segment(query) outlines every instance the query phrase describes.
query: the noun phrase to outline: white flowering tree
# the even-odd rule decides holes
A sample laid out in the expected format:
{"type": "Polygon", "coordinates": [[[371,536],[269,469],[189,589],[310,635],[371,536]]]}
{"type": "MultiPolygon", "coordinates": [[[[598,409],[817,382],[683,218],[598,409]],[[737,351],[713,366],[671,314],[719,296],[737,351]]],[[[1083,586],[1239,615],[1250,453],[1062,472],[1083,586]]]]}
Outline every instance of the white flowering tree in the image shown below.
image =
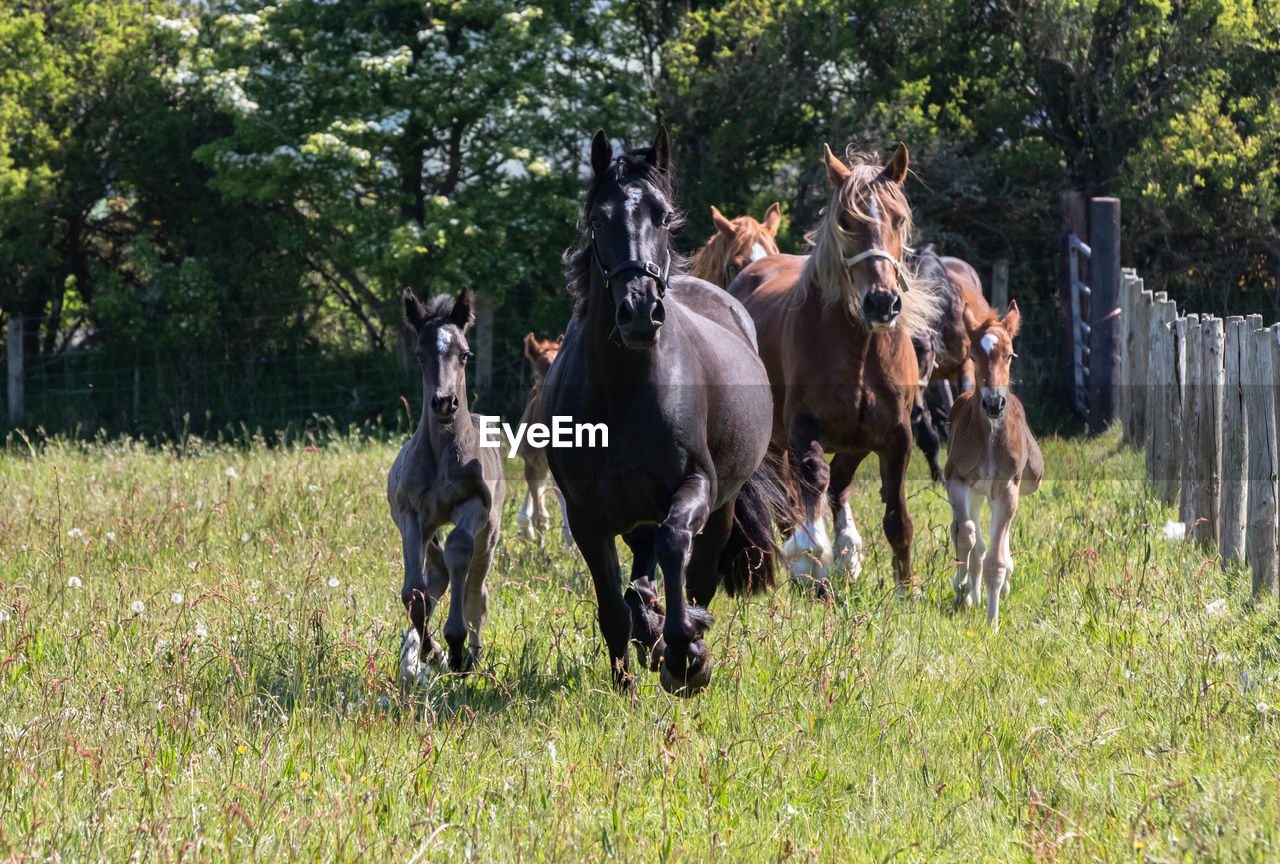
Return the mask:
{"type": "Polygon", "coordinates": [[[559,254],[571,238],[580,196],[584,145],[591,129],[603,123],[621,131],[625,114],[640,128],[650,121],[633,110],[639,78],[607,50],[622,26],[609,3],[558,3],[555,9],[485,0],[438,4],[401,0],[296,0],[271,6],[239,2],[215,3],[199,28],[184,31],[188,52],[168,72],[169,87],[192,98],[210,97],[232,121],[232,133],[199,147],[195,156],[214,172],[213,185],[229,199],[247,204],[285,204],[291,217],[278,242],[305,255],[310,277],[357,319],[370,345],[385,345],[400,314],[396,299],[405,284],[432,293],[469,284],[501,302],[511,289],[554,296],[561,284],[559,254]]]}

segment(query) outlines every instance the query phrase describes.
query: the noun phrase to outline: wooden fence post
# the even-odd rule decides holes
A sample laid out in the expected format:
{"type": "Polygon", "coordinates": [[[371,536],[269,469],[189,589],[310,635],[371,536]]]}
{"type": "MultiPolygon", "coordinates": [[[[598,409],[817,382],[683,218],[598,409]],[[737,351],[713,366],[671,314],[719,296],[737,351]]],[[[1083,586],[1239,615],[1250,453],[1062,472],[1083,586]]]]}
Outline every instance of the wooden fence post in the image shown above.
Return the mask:
{"type": "Polygon", "coordinates": [[[1179,518],[1190,532],[1194,517],[1194,503],[1196,499],[1195,442],[1197,438],[1195,426],[1196,386],[1199,375],[1199,353],[1197,349],[1199,329],[1199,316],[1193,313],[1186,315],[1178,321],[1179,347],[1179,384],[1182,446],[1179,452],[1180,460],[1180,483],[1179,518]]]}
{"type": "MultiPolygon", "coordinates": [[[[1133,292],[1126,315],[1131,322],[1125,325],[1128,347],[1122,364],[1121,411],[1126,443],[1135,447],[1143,446],[1148,438],[1145,423],[1149,390],[1149,361],[1151,324],[1155,307],[1153,292],[1141,289],[1142,281],[1135,278],[1126,280],[1129,288],[1133,292]]],[[[1147,458],[1148,475],[1153,476],[1154,463],[1150,453],[1147,458]]]]}
{"type": "Polygon", "coordinates": [[[1003,314],[1008,307],[1008,292],[1009,262],[1007,258],[996,259],[993,265],[992,277],[991,304],[994,309],[1003,314]]]}
{"type": "MultiPolygon", "coordinates": [[[[1076,402],[1074,351],[1075,328],[1071,313],[1072,303],[1072,290],[1069,272],[1070,247],[1069,236],[1074,233],[1082,239],[1088,236],[1088,215],[1083,195],[1077,191],[1065,191],[1060,193],[1060,230],[1058,239],[1059,259],[1059,286],[1061,355],[1064,374],[1062,381],[1063,390],[1072,413],[1077,413],[1076,402]]],[[[1090,277],[1089,259],[1079,256],[1079,278],[1087,284],[1090,277]]]]}
{"type": "Polygon", "coordinates": [[[1220,561],[1224,570],[1231,561],[1243,559],[1245,542],[1248,463],[1247,411],[1248,403],[1243,390],[1245,321],[1243,317],[1233,316],[1226,319],[1224,358],[1224,394],[1223,398],[1221,515],[1219,533],[1220,561]]]}
{"type": "Polygon", "coordinates": [[[7,323],[7,379],[8,417],[10,425],[17,425],[25,410],[24,375],[24,329],[22,315],[14,315],[7,323]]]}
{"type": "Polygon", "coordinates": [[[1201,371],[1199,395],[1199,412],[1196,464],[1201,477],[1200,496],[1196,509],[1195,540],[1208,545],[1217,545],[1220,516],[1223,399],[1223,371],[1224,333],[1222,320],[1215,316],[1202,320],[1201,371]]]}
{"type": "MultiPolygon", "coordinates": [[[[1159,341],[1157,389],[1159,393],[1160,409],[1156,419],[1161,441],[1157,460],[1159,467],[1157,486],[1160,497],[1168,507],[1177,503],[1182,459],[1181,397],[1178,382],[1178,337],[1176,331],[1177,310],[1175,301],[1161,300],[1156,327],[1159,341]]],[[[1166,295],[1160,292],[1162,298],[1166,295]]]]}
{"type": "Polygon", "coordinates": [[[1088,408],[1088,427],[1091,434],[1099,434],[1114,420],[1115,372],[1120,352],[1120,327],[1118,302],[1120,275],[1120,203],[1118,198],[1093,198],[1090,202],[1091,291],[1090,302],[1091,333],[1090,345],[1088,408]]]}
{"type": "Polygon", "coordinates": [[[1161,385],[1163,354],[1163,340],[1172,338],[1163,327],[1163,306],[1166,296],[1165,292],[1156,292],[1151,299],[1151,306],[1145,317],[1145,330],[1134,331],[1134,350],[1130,353],[1128,362],[1136,364],[1139,372],[1145,367],[1145,373],[1134,376],[1133,391],[1142,391],[1146,418],[1142,434],[1134,443],[1145,451],[1148,474],[1154,487],[1159,488],[1168,462],[1167,442],[1162,422],[1164,410],[1164,395],[1161,385]]]}
{"type": "Polygon", "coordinates": [[[1257,329],[1250,332],[1247,365],[1249,456],[1248,524],[1246,539],[1246,555],[1252,571],[1252,586],[1255,594],[1268,593],[1274,598],[1279,583],[1277,541],[1277,479],[1278,463],[1275,403],[1276,391],[1274,360],[1274,337],[1270,331],[1257,329]]]}

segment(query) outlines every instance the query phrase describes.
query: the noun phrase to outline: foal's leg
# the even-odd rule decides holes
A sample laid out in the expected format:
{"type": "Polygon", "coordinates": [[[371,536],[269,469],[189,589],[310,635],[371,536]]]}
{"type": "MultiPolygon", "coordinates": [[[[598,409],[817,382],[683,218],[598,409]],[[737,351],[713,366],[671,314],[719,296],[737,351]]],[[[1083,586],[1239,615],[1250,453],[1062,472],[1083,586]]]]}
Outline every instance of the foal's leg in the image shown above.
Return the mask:
{"type": "Polygon", "coordinates": [[[1012,521],[1018,507],[1018,489],[1016,484],[1011,483],[990,500],[992,517],[991,536],[991,547],[983,563],[983,578],[987,594],[988,621],[994,630],[999,626],[998,608],[1003,586],[1008,573],[1013,567],[1009,544],[1012,521]]]}
{"type": "Polygon", "coordinates": [[[891,445],[878,454],[882,484],[881,496],[885,506],[883,525],[886,537],[893,551],[893,566],[897,595],[902,596],[919,594],[919,587],[914,583],[911,559],[911,544],[913,537],[913,523],[907,509],[905,482],[912,444],[909,427],[903,422],[891,432],[891,445]]]}
{"type": "Polygon", "coordinates": [[[571,549],[574,547],[574,539],[571,531],[567,513],[567,508],[564,496],[559,487],[553,484],[552,488],[556,496],[560,506],[562,519],[561,520],[562,539],[565,545],[571,549]]]}
{"type": "Polygon", "coordinates": [[[448,572],[450,593],[448,614],[443,634],[448,647],[450,669],[461,672],[470,665],[464,662],[463,648],[468,632],[464,610],[468,577],[476,552],[477,542],[487,542],[486,529],[489,517],[489,506],[478,497],[472,497],[455,511],[455,527],[449,534],[444,545],[444,561],[448,572]]]}
{"type": "Polygon", "coordinates": [[[468,645],[470,657],[469,668],[474,668],[480,661],[482,650],[481,630],[487,621],[489,606],[489,597],[485,579],[490,568],[498,534],[497,523],[490,523],[485,528],[482,536],[477,538],[477,545],[467,574],[463,602],[463,609],[468,631],[468,645]]]}
{"type": "Polygon", "coordinates": [[[965,605],[977,606],[981,601],[980,586],[980,578],[982,570],[982,564],[987,547],[982,531],[982,511],[986,496],[977,490],[971,490],[968,508],[969,516],[975,526],[975,542],[970,552],[967,564],[968,580],[968,598],[965,605]]]}
{"type": "Polygon", "coordinates": [[[422,521],[418,513],[406,509],[398,515],[397,522],[402,538],[404,569],[401,598],[412,625],[406,632],[402,642],[400,656],[400,680],[403,687],[411,687],[417,682],[421,669],[422,646],[428,639],[426,628],[432,605],[428,593],[427,581],[424,575],[422,521]]]}
{"type": "Polygon", "coordinates": [[[615,686],[624,689],[634,687],[627,651],[631,636],[631,612],[623,595],[621,570],[613,535],[606,533],[594,522],[594,514],[586,514],[582,509],[569,506],[568,515],[578,547],[591,574],[597,598],[599,626],[609,654],[611,672],[615,686]]]}
{"type": "Polygon", "coordinates": [[[830,464],[831,478],[828,488],[828,499],[831,511],[834,515],[835,538],[834,549],[834,567],[841,568],[850,579],[860,576],[862,558],[863,540],[854,523],[849,502],[851,487],[857,470],[867,453],[838,453],[830,464]]]}
{"type": "Polygon", "coordinates": [[[828,569],[831,559],[831,549],[822,512],[822,502],[830,483],[830,469],[821,446],[816,422],[804,416],[797,416],[793,422],[790,437],[790,449],[803,509],[803,521],[784,545],[783,553],[791,562],[790,568],[793,576],[799,583],[813,585],[819,588],[829,583],[828,569]]]}
{"type": "Polygon", "coordinates": [[[705,608],[687,602],[685,595],[685,568],[694,539],[705,527],[710,515],[711,481],[700,473],[687,476],[675,493],[666,518],[657,532],[655,547],[658,563],[662,571],[667,614],[663,628],[665,651],[660,669],[660,680],[665,690],[683,695],[689,695],[707,686],[711,676],[711,666],[703,635],[712,622],[705,608]]]}

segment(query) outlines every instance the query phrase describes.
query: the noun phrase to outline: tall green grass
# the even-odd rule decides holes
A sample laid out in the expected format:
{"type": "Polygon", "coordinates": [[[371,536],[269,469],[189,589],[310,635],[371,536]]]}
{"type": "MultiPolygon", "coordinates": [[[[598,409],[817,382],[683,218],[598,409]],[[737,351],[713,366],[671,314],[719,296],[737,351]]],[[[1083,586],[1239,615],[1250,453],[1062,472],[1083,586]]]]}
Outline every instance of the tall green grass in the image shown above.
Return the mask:
{"type": "Polygon", "coordinates": [[[436,675],[405,703],[393,683],[401,628],[399,537],[386,513],[383,488],[394,445],[342,438],[321,448],[207,445],[164,451],[124,442],[57,443],[0,458],[0,788],[0,856],[17,859],[184,861],[314,860],[489,861],[1277,861],[1280,841],[1280,662],[1275,599],[1251,608],[1243,573],[1223,574],[1208,552],[1162,538],[1167,513],[1147,496],[1140,463],[1110,436],[1094,441],[1044,440],[1048,476],[1041,492],[1023,500],[1013,533],[1016,571],[998,635],[988,632],[983,611],[950,611],[949,508],[916,459],[910,489],[921,600],[894,600],[874,467],[865,466],[852,499],[868,547],[863,576],[822,603],[786,586],[769,596],[713,602],[715,676],[708,692],[686,701],[668,696],[646,671],[633,698],[610,689],[588,573],[554,536],[544,552],[507,534],[493,572],[487,654],[477,675],[436,675]]]}

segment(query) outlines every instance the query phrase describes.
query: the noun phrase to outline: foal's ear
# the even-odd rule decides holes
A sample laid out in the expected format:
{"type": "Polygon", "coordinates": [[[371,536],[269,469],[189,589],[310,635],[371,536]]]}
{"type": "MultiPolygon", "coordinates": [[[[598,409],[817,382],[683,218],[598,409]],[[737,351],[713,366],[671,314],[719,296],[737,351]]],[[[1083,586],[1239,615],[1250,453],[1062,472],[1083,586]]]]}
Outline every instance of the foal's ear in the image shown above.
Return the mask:
{"type": "Polygon", "coordinates": [[[456,298],[450,318],[459,329],[464,331],[475,322],[474,303],[474,293],[470,287],[464,287],[456,298]]]}
{"type": "Polygon", "coordinates": [[[420,331],[427,317],[426,310],[423,304],[418,298],[412,288],[405,287],[402,294],[402,301],[405,319],[416,332],[420,331]]]}
{"type": "Polygon", "coordinates": [[[767,232],[772,236],[776,236],[780,223],[781,216],[779,203],[774,201],[766,211],[762,225],[767,232]]]}
{"type": "Polygon", "coordinates": [[[537,346],[537,341],[533,332],[529,332],[524,338],[524,356],[530,360],[534,360],[534,352],[537,346]]]}
{"type": "Polygon", "coordinates": [[[652,150],[651,161],[660,172],[668,172],[670,165],[670,144],[668,132],[665,124],[660,124],[652,144],[652,150]]]}
{"type": "Polygon", "coordinates": [[[599,128],[594,135],[591,144],[591,164],[594,174],[598,176],[607,169],[613,158],[613,149],[611,141],[603,128],[599,128]]]}
{"type": "Polygon", "coordinates": [[[900,185],[905,179],[908,168],[908,152],[904,143],[900,141],[889,164],[885,167],[884,172],[889,179],[900,185]]]}
{"type": "Polygon", "coordinates": [[[1007,333],[1011,341],[1016,335],[1020,327],[1020,311],[1015,300],[1010,299],[1008,309],[1000,322],[1007,333]]]}
{"type": "Polygon", "coordinates": [[[967,333],[971,335],[978,329],[981,323],[979,319],[966,303],[963,312],[963,320],[967,333]]]}
{"type": "Polygon", "coordinates": [[[715,205],[711,205],[711,210],[713,222],[718,232],[725,235],[727,238],[732,239],[734,235],[734,230],[731,221],[724,217],[715,205]]]}
{"type": "Polygon", "coordinates": [[[845,181],[851,173],[850,168],[834,155],[829,146],[824,142],[824,160],[827,176],[831,184],[836,188],[842,188],[845,181]]]}
{"type": "Polygon", "coordinates": [[[558,348],[563,344],[565,338],[565,334],[561,333],[554,341],[554,345],[558,348]]]}

